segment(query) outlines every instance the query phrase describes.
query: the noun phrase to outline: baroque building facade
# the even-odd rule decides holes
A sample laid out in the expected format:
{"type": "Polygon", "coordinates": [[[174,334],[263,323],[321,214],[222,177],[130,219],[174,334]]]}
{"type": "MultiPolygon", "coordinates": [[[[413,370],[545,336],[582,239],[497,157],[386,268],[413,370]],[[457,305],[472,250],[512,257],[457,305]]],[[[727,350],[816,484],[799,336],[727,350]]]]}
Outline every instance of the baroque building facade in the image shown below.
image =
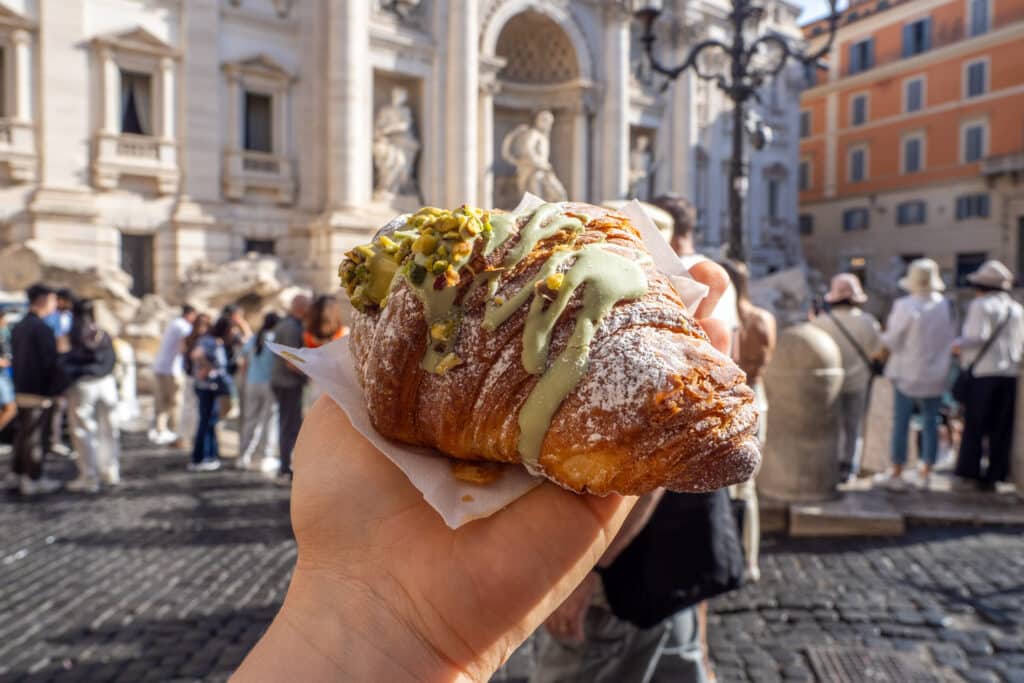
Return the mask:
{"type": "MultiPolygon", "coordinates": [[[[645,71],[628,0],[0,0],[0,245],[30,240],[57,257],[120,265],[134,277],[136,294],[156,292],[172,300],[187,269],[197,261],[222,262],[253,252],[278,254],[299,282],[331,290],[342,253],[396,213],[422,203],[449,207],[463,203],[510,208],[517,199],[516,170],[502,155],[502,141],[542,110],[551,111],[550,164],[571,198],[594,202],[673,191],[694,198],[700,211],[700,241],[713,247],[727,235],[728,102],[716,88],[688,74],[667,85],[645,71]],[[408,164],[387,174],[393,187],[384,192],[379,164],[408,164]],[[389,136],[379,130],[384,118],[402,130],[389,136]]],[[[746,224],[755,259],[762,269],[784,267],[800,260],[796,218],[797,93],[803,84],[799,72],[788,71],[765,87],[758,110],[776,133],[772,144],[751,158],[746,224]]],[[[658,48],[668,61],[681,61],[690,45],[707,36],[726,37],[727,4],[721,0],[670,1],[658,26],[658,48]]],[[[799,39],[796,5],[766,0],[766,28],[799,39]]]]}

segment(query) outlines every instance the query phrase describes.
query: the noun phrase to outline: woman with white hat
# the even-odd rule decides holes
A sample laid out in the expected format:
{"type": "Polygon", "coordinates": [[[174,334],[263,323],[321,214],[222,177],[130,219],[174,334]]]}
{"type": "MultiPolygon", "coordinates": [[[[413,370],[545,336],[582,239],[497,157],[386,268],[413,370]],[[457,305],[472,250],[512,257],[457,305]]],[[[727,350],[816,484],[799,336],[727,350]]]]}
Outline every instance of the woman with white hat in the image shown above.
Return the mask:
{"type": "Polygon", "coordinates": [[[962,337],[956,341],[963,367],[968,368],[972,375],[964,404],[965,421],[960,451],[955,473],[961,480],[961,484],[972,483],[984,490],[994,490],[996,482],[1004,480],[1008,474],[1018,375],[1024,349],[1024,308],[1009,295],[1014,279],[1011,271],[999,261],[989,260],[967,278],[976,292],[976,297],[970,304],[964,324],[962,337]],[[983,472],[981,465],[986,437],[988,444],[988,465],[983,472]]]}
{"type": "Polygon", "coordinates": [[[858,475],[863,445],[863,423],[867,407],[870,383],[875,373],[872,357],[882,350],[880,323],[874,316],[862,310],[860,306],[867,301],[859,279],[851,273],[840,273],[832,278],[825,300],[830,306],[830,311],[815,318],[812,322],[831,336],[840,350],[844,379],[839,399],[840,417],[840,472],[842,480],[853,479],[858,475]]]}
{"type": "Polygon", "coordinates": [[[937,456],[939,412],[946,387],[951,358],[951,349],[956,334],[951,306],[940,293],[945,290],[936,262],[923,257],[911,262],[906,276],[899,281],[899,286],[910,294],[895,301],[881,341],[890,354],[884,375],[892,381],[894,389],[894,415],[891,442],[892,470],[878,477],[879,483],[895,490],[905,489],[907,483],[902,477],[907,458],[908,432],[915,407],[920,414],[922,423],[921,471],[921,483],[926,488],[937,456]]]}

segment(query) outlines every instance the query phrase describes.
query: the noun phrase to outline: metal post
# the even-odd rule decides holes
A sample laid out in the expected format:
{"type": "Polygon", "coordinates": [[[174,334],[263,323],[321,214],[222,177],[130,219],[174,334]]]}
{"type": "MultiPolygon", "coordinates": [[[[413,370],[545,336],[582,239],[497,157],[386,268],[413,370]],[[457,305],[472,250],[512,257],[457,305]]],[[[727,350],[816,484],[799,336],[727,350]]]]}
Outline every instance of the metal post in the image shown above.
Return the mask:
{"type": "Polygon", "coordinates": [[[732,155],[730,167],[729,207],[730,225],[728,255],[731,259],[741,262],[746,260],[742,219],[746,177],[744,173],[743,158],[743,145],[744,121],[745,109],[743,100],[735,100],[734,105],[732,135],[732,155]]]}

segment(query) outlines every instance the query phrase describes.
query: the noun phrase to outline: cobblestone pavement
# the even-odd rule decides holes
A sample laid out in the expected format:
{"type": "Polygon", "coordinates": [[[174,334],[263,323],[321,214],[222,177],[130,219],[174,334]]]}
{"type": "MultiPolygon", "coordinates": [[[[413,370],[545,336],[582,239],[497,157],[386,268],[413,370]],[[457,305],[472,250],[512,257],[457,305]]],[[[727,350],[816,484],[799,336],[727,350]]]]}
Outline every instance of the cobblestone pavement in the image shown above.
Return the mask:
{"type": "MultiPolygon", "coordinates": [[[[125,482],[119,490],[94,497],[64,493],[31,502],[0,493],[0,681],[115,681],[224,680],[263,631],[281,601],[295,556],[287,515],[287,491],[256,475],[227,470],[202,476],[184,473],[184,455],[135,447],[125,457],[125,482]]],[[[916,528],[904,538],[831,540],[766,539],[763,549],[763,581],[712,604],[710,642],[720,681],[814,681],[810,653],[824,646],[867,647],[876,652],[910,652],[930,666],[948,665],[967,681],[1024,681],[1024,531],[1017,528],[933,528],[916,528]]],[[[59,459],[51,465],[51,474],[71,476],[71,463],[59,459]]],[[[0,456],[0,467],[6,472],[8,458],[0,456]]]]}

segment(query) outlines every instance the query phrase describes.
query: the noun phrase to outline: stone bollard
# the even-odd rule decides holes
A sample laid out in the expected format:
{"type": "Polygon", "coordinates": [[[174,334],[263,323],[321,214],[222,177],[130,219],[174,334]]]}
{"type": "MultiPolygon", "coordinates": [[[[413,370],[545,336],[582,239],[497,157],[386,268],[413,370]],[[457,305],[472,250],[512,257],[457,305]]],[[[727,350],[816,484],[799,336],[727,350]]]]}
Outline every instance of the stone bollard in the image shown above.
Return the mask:
{"type": "Polygon", "coordinates": [[[762,467],[757,477],[757,486],[762,495],[786,502],[813,502],[835,497],[838,478],[838,398],[843,379],[840,352],[835,342],[827,333],[807,322],[785,329],[780,333],[774,358],[765,371],[765,385],[769,404],[767,438],[763,453],[762,467]]]}
{"type": "Polygon", "coordinates": [[[1024,375],[1018,377],[1018,397],[1016,403],[1016,413],[1014,421],[1014,430],[1009,479],[1015,484],[1018,496],[1024,499],[1024,382],[1021,381],[1024,375]]]}

